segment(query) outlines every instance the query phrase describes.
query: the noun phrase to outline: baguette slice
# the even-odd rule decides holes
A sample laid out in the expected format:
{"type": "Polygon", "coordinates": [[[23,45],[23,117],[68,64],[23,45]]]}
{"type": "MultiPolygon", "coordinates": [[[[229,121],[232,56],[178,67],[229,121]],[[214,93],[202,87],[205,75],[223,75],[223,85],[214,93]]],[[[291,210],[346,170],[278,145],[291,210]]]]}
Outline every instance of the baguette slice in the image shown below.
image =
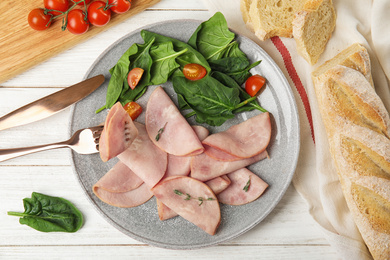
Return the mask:
{"type": "Polygon", "coordinates": [[[325,49],[327,43],[331,36],[336,24],[336,14],[333,5],[332,0],[310,0],[305,3],[303,10],[297,12],[293,21],[293,36],[296,42],[298,53],[305,58],[308,63],[312,65],[316,64],[320,56],[325,49]]]}
{"type": "Polygon", "coordinates": [[[340,135],[334,138],[333,147],[334,152],[332,155],[335,162],[344,195],[348,206],[352,213],[355,222],[366,244],[374,259],[387,259],[390,255],[390,140],[384,136],[367,128],[351,124],[346,124],[340,135]]]}
{"type": "MultiPolygon", "coordinates": [[[[263,41],[270,38],[274,36],[287,37],[291,38],[293,36],[292,31],[292,22],[294,18],[294,15],[297,11],[302,10],[305,1],[299,0],[252,0],[250,4],[249,11],[249,15],[251,23],[256,36],[263,41]]],[[[241,5],[248,6],[249,0],[242,0],[246,2],[241,5]]],[[[248,10],[245,6],[244,10],[248,10]]]]}
{"type": "Polygon", "coordinates": [[[320,66],[314,71],[312,73],[312,77],[315,85],[319,81],[324,81],[320,77],[335,66],[338,65],[342,65],[356,70],[362,73],[369,82],[373,87],[373,82],[371,72],[371,65],[369,55],[366,48],[359,43],[355,43],[350,46],[339,53],[337,55],[320,66]]]}

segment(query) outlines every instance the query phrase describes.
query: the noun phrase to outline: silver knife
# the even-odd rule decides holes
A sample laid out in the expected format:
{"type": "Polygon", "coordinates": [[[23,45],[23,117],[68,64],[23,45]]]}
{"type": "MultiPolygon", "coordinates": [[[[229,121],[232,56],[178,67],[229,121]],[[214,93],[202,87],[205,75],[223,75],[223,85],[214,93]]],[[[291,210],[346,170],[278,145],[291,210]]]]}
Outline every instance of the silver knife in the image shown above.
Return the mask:
{"type": "Polygon", "coordinates": [[[104,81],[105,79],[103,75],[98,75],[71,86],[47,96],[40,99],[17,109],[17,110],[11,112],[0,118],[0,130],[22,125],[37,121],[48,117],[60,111],[77,102],[87,96],[100,86],[104,81]]]}

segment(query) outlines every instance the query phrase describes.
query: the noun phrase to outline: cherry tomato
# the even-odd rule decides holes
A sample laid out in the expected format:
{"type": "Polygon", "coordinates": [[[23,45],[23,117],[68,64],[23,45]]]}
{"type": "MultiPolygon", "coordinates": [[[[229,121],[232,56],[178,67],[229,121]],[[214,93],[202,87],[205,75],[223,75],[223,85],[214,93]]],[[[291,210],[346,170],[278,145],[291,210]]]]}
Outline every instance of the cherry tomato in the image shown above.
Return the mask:
{"type": "MultiPolygon", "coordinates": [[[[91,0],[85,0],[85,4],[88,5],[89,4],[91,0]]],[[[84,2],[80,2],[82,3],[78,3],[78,5],[83,6],[84,6],[84,2]]],[[[81,0],[77,0],[77,2],[79,1],[81,0]]]]}
{"type": "Polygon", "coordinates": [[[31,28],[32,28],[35,30],[41,30],[39,31],[45,30],[50,26],[51,22],[51,17],[53,17],[49,14],[45,14],[44,11],[44,9],[40,8],[36,8],[36,9],[31,10],[28,16],[28,22],[31,28]]]}
{"type": "Polygon", "coordinates": [[[89,24],[86,18],[86,16],[84,12],[80,9],[72,9],[68,14],[68,20],[67,27],[68,31],[72,33],[77,35],[82,34],[88,31],[89,27],[89,24]]]}
{"type": "Polygon", "coordinates": [[[258,91],[262,88],[265,83],[265,78],[259,75],[253,75],[248,78],[245,83],[245,89],[248,94],[253,97],[254,96],[258,93],[258,91]]]}
{"type": "Polygon", "coordinates": [[[133,68],[128,74],[128,83],[131,89],[134,89],[136,87],[140,80],[143,74],[144,70],[141,68],[133,68]]]}
{"type": "Polygon", "coordinates": [[[49,13],[53,14],[54,16],[59,15],[68,10],[69,4],[69,0],[44,0],[44,5],[46,9],[61,11],[62,12],[50,11],[49,13]]]}
{"type": "Polygon", "coordinates": [[[129,114],[133,121],[142,113],[142,107],[137,103],[132,101],[124,105],[124,108],[128,114],[129,114]]]}
{"type": "Polygon", "coordinates": [[[183,73],[186,78],[193,81],[201,79],[205,76],[207,72],[205,68],[201,65],[194,63],[189,63],[191,64],[186,64],[183,69],[183,73]]]}
{"type": "Polygon", "coordinates": [[[111,12],[108,5],[105,2],[101,1],[94,1],[89,5],[88,10],[88,19],[90,22],[92,24],[99,27],[106,25],[110,20],[111,16],[111,12]]]}
{"type": "Polygon", "coordinates": [[[109,0],[110,7],[111,11],[112,11],[119,14],[127,12],[131,7],[131,0],[109,0]]]}

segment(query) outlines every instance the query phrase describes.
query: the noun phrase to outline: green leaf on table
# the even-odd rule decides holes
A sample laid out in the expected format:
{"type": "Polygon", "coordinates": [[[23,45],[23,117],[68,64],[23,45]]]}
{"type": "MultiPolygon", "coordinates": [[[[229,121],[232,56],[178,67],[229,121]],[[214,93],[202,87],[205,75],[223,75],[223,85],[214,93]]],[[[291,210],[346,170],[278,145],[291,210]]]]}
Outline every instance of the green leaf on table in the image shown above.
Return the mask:
{"type": "Polygon", "coordinates": [[[25,211],[23,213],[15,212],[8,212],[8,215],[20,217],[19,222],[22,224],[27,225],[39,231],[46,232],[75,232],[80,229],[83,223],[83,215],[72,203],[65,199],[58,197],[54,197],[34,192],[33,191],[31,198],[25,198],[23,201],[25,211]]]}

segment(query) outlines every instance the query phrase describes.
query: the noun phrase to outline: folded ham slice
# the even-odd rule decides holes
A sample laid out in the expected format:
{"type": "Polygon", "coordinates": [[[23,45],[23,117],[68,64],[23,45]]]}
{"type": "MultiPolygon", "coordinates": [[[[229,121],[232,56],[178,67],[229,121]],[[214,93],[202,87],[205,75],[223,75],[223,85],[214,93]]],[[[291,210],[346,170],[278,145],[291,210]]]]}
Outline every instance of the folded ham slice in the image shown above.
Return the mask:
{"type": "Polygon", "coordinates": [[[93,187],[93,190],[98,189],[103,189],[110,192],[126,192],[138,188],[142,183],[143,185],[143,180],[136,175],[133,171],[120,161],[112,167],[93,187]]]}
{"type": "Polygon", "coordinates": [[[266,112],[253,117],[239,124],[234,125],[225,131],[213,134],[207,137],[202,143],[216,149],[206,149],[205,151],[209,156],[219,160],[226,160],[223,153],[226,153],[234,158],[229,160],[249,158],[261,153],[265,150],[269,143],[271,136],[271,127],[270,116],[268,112],[266,112]]]}
{"type": "Polygon", "coordinates": [[[231,184],[223,191],[217,195],[219,202],[230,205],[241,205],[246,204],[255,200],[262,195],[268,186],[262,179],[252,172],[246,168],[242,168],[227,175],[230,180],[231,180],[231,184]]]}
{"type": "MultiPolygon", "coordinates": [[[[167,170],[164,177],[165,178],[172,176],[185,176],[189,175],[190,171],[191,156],[176,156],[168,153],[168,161],[167,170]]],[[[177,216],[177,213],[176,213],[157,199],[156,201],[157,203],[158,212],[160,220],[165,220],[177,216]]],[[[204,140],[209,134],[209,130],[202,126],[196,125],[191,126],[195,132],[200,140],[204,140]]]]}
{"type": "Polygon", "coordinates": [[[167,168],[167,153],[158,148],[150,139],[143,124],[136,122],[134,122],[139,134],[130,146],[130,147],[123,152],[117,156],[121,162],[125,164],[128,167],[146,183],[149,188],[151,188],[157,184],[161,180],[164,175],[167,168]]]}
{"type": "Polygon", "coordinates": [[[201,181],[207,181],[220,176],[230,173],[234,171],[250,165],[268,157],[267,151],[263,151],[263,152],[255,156],[245,159],[234,161],[228,162],[230,161],[220,161],[213,158],[204,153],[193,157],[191,161],[191,174],[190,172],[191,177],[197,179],[201,181]]]}
{"type": "Polygon", "coordinates": [[[209,186],[212,191],[217,195],[219,194],[227,188],[231,183],[231,181],[226,174],[221,176],[217,177],[206,182],[204,183],[209,186]]]}
{"type": "Polygon", "coordinates": [[[150,97],[147,104],[145,125],[151,140],[160,148],[170,154],[178,156],[189,156],[202,153],[204,149],[199,139],[196,134],[170,98],[165,92],[162,87],[157,87],[153,92],[150,97]]]}
{"type": "Polygon", "coordinates": [[[106,118],[103,131],[102,132],[99,141],[99,150],[101,159],[105,162],[116,156],[128,148],[139,133],[128,113],[124,109],[119,101],[111,108],[106,118]]]}
{"type": "Polygon", "coordinates": [[[137,188],[126,192],[111,192],[97,187],[93,189],[94,194],[101,200],[106,203],[113,206],[125,208],[134,207],[141,205],[149,200],[153,195],[150,191],[149,187],[144,183],[137,188]]]}
{"type": "Polygon", "coordinates": [[[202,229],[207,233],[211,235],[214,235],[220,223],[221,215],[219,203],[215,195],[209,187],[204,183],[189,177],[183,176],[173,176],[165,179],[158,184],[152,189],[152,193],[163,203],[184,218],[202,229]]]}

